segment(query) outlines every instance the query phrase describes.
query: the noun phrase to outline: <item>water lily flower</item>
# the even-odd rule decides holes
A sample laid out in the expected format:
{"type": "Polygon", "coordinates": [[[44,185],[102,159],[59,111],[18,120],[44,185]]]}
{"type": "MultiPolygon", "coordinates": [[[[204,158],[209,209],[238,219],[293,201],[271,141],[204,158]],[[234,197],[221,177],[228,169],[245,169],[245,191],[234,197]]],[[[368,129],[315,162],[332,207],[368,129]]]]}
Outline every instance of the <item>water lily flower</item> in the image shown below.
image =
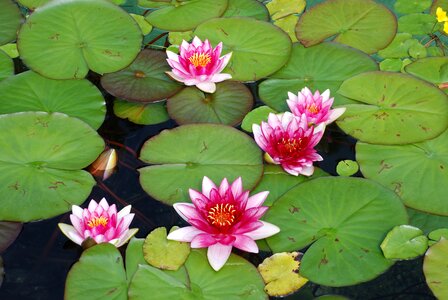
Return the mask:
{"type": "Polygon", "coordinates": [[[296,116],[289,112],[281,114],[276,114],[270,113],[268,117],[268,122],[262,122],[261,126],[254,123],[253,127],[254,139],[261,149],[265,151],[268,161],[275,164],[280,164],[285,171],[292,175],[298,176],[300,174],[307,176],[311,176],[314,171],[313,162],[324,160],[314,148],[322,138],[326,124],[322,123],[316,127],[311,126],[305,113],[300,116],[296,116]]]}
{"type": "Polygon", "coordinates": [[[88,238],[94,239],[96,243],[103,243],[107,242],[119,247],[125,244],[132,237],[137,233],[138,229],[128,229],[134,217],[134,213],[130,213],[131,209],[131,204],[125,207],[117,213],[116,204],[109,205],[104,197],[98,204],[95,200],[91,200],[87,208],[84,209],[75,205],[72,206],[72,213],[70,217],[73,226],[67,224],[59,223],[58,226],[65,235],[76,244],[80,245],[88,238]]]}
{"type": "Polygon", "coordinates": [[[444,22],[448,21],[447,12],[442,9],[441,7],[437,7],[436,12],[437,21],[440,22],[444,22]]]}
{"type": "Polygon", "coordinates": [[[178,214],[191,225],[175,230],[168,235],[167,239],[185,242],[191,242],[191,248],[208,248],[207,254],[209,262],[213,269],[217,271],[222,268],[230,255],[233,246],[247,252],[258,253],[258,247],[254,240],[263,239],[278,233],[280,229],[275,225],[259,220],[269,207],[261,206],[268,195],[268,191],[261,192],[249,197],[249,191],[243,191],[241,176],[231,184],[224,178],[218,188],[208,177],[204,177],[202,183],[202,192],[190,189],[189,193],[192,203],[175,203],[174,207],[178,214]]]}
{"type": "Polygon", "coordinates": [[[208,93],[214,93],[216,89],[215,83],[224,81],[233,77],[230,74],[220,73],[228,63],[231,57],[232,53],[229,53],[221,57],[222,43],[220,43],[213,49],[210,43],[207,39],[203,42],[197,37],[194,38],[191,44],[190,44],[184,40],[181,44],[178,55],[171,51],[167,50],[166,52],[168,57],[167,62],[172,68],[172,72],[166,72],[169,76],[178,81],[183,83],[188,86],[195,86],[201,90],[208,93]]]}
{"type": "Polygon", "coordinates": [[[331,110],[334,98],[330,98],[330,92],[328,89],[321,94],[317,91],[313,94],[306,86],[296,95],[288,91],[288,98],[287,103],[292,113],[297,116],[304,114],[306,115],[309,122],[317,125],[324,122],[327,125],[333,122],[345,112],[346,108],[338,108],[331,110]]]}

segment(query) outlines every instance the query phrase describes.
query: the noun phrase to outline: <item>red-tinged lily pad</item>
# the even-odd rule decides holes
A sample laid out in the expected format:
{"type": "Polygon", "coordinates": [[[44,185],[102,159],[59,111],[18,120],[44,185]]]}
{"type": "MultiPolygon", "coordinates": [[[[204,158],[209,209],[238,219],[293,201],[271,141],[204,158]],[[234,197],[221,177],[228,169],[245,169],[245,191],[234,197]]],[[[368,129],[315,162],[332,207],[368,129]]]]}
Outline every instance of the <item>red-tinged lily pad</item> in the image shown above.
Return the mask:
{"type": "Polygon", "coordinates": [[[179,124],[200,123],[215,123],[229,125],[235,125],[241,122],[245,115],[253,107],[253,97],[249,89],[243,84],[236,82],[226,81],[217,84],[216,92],[212,94],[206,94],[194,87],[188,87],[167,100],[167,107],[169,115],[179,124]]]}
{"type": "Polygon", "coordinates": [[[369,54],[374,53],[386,47],[391,42],[395,35],[397,27],[397,22],[393,13],[384,6],[372,0],[330,0],[315,6],[303,14],[300,18],[296,28],[296,34],[301,43],[308,47],[319,43],[329,38],[334,37],[334,41],[359,49],[369,54]]]}
{"type": "Polygon", "coordinates": [[[431,290],[438,299],[446,299],[448,296],[448,267],[447,263],[448,251],[448,240],[444,239],[435,244],[431,246],[428,250],[425,255],[423,266],[423,270],[427,283],[431,290]]]}
{"type": "Polygon", "coordinates": [[[153,165],[140,169],[140,181],[143,188],[147,193],[156,199],[168,204],[185,201],[190,201],[188,194],[188,188],[199,189],[204,175],[216,182],[220,182],[225,177],[231,182],[241,175],[245,189],[250,189],[255,186],[262,174],[263,167],[260,149],[250,137],[234,128],[228,126],[212,124],[195,124],[193,125],[184,125],[171,130],[165,130],[145,143],[141,151],[140,160],[153,165]]]}
{"type": "Polygon", "coordinates": [[[249,17],[263,21],[269,21],[269,12],[263,4],[256,0],[228,0],[228,5],[226,10],[222,17],[249,17]]]}
{"type": "Polygon", "coordinates": [[[0,81],[4,80],[4,79],[9,77],[13,75],[14,73],[14,64],[12,60],[6,53],[1,50],[0,51],[0,81]]]}
{"type": "Polygon", "coordinates": [[[8,44],[7,43],[16,39],[16,32],[20,27],[22,20],[22,16],[18,7],[13,1],[9,0],[0,0],[0,45],[8,44]]]}
{"type": "Polygon", "coordinates": [[[178,92],[183,87],[170,78],[165,72],[172,70],[166,62],[166,56],[165,52],[146,49],[141,52],[133,63],[128,67],[118,72],[104,75],[101,80],[102,86],[111,94],[122,99],[141,102],[150,102],[159,101],[171,96],[178,92]]]}
{"type": "Polygon", "coordinates": [[[433,57],[421,59],[414,62],[410,64],[405,67],[405,71],[410,74],[435,84],[440,85],[438,84],[448,83],[448,58],[444,56],[442,57],[433,57]]]}
{"type": "Polygon", "coordinates": [[[0,253],[4,252],[15,240],[21,231],[23,226],[22,223],[12,222],[0,222],[0,253]]]}
{"type": "Polygon", "coordinates": [[[165,101],[153,103],[135,103],[117,99],[114,102],[114,111],[115,115],[121,118],[126,119],[136,124],[149,125],[157,124],[170,120],[168,114],[165,101]]]}

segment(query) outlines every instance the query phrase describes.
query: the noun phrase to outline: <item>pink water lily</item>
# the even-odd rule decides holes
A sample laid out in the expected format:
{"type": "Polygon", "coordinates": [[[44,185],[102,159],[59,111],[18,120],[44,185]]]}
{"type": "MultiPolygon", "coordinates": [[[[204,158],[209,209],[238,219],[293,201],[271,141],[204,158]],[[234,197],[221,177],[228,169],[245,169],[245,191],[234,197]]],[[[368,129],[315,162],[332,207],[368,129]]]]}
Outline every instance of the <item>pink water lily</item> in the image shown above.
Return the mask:
{"type": "Polygon", "coordinates": [[[268,195],[267,191],[261,192],[249,197],[249,191],[243,191],[241,176],[231,184],[224,178],[218,188],[208,177],[204,177],[202,183],[202,192],[190,189],[189,193],[192,203],[175,203],[174,207],[178,214],[191,225],[174,231],[168,235],[168,239],[185,242],[191,242],[191,248],[208,248],[207,254],[209,262],[213,269],[217,271],[222,268],[230,255],[233,247],[249,252],[258,253],[258,247],[254,240],[263,239],[278,233],[280,229],[275,225],[258,220],[269,208],[262,205],[268,195]]]}
{"type": "Polygon", "coordinates": [[[98,204],[95,200],[91,200],[87,208],[84,209],[75,205],[72,206],[72,213],[70,217],[73,226],[67,224],[59,223],[58,226],[65,235],[76,244],[81,245],[85,239],[90,237],[97,243],[103,243],[107,242],[119,247],[129,241],[129,239],[137,233],[138,229],[129,229],[129,226],[133,219],[134,215],[131,211],[131,204],[125,207],[117,213],[116,204],[109,205],[104,197],[98,204]]]}
{"type": "Polygon", "coordinates": [[[331,110],[334,98],[330,98],[330,91],[328,89],[321,94],[318,90],[313,94],[309,88],[305,87],[296,95],[288,91],[288,98],[287,103],[292,113],[297,116],[306,115],[309,122],[316,125],[322,123],[329,124],[333,122],[345,112],[346,108],[338,108],[331,110]]]}
{"type": "Polygon", "coordinates": [[[319,142],[323,135],[325,126],[322,122],[318,127],[311,126],[306,114],[295,116],[289,112],[281,114],[269,114],[268,122],[262,122],[261,126],[254,123],[253,128],[254,138],[257,144],[265,151],[269,161],[275,164],[280,164],[285,171],[292,175],[298,176],[300,174],[311,176],[314,171],[313,162],[323,160],[314,148],[319,142]]]}
{"type": "Polygon", "coordinates": [[[171,51],[167,50],[166,52],[168,57],[167,62],[172,67],[172,71],[166,73],[171,77],[176,80],[183,83],[188,86],[195,86],[205,92],[210,93],[214,93],[216,89],[215,83],[224,81],[233,77],[230,74],[220,73],[228,63],[231,57],[232,53],[229,53],[221,57],[222,43],[220,43],[213,49],[210,43],[207,39],[203,42],[197,37],[194,38],[191,44],[190,44],[184,40],[180,46],[178,55],[171,51]]]}

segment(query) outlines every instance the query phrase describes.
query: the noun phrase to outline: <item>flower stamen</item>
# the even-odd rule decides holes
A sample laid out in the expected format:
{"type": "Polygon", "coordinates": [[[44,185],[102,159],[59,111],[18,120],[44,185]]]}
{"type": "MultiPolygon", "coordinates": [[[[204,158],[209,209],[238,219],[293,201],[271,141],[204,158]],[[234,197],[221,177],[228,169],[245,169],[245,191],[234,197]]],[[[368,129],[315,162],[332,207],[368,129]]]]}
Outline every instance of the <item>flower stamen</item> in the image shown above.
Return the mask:
{"type": "Polygon", "coordinates": [[[201,67],[206,67],[210,62],[211,64],[211,58],[209,54],[205,53],[197,53],[197,52],[188,58],[188,59],[192,65],[193,64],[196,67],[200,66],[201,67]]]}
{"type": "Polygon", "coordinates": [[[221,203],[222,204],[217,204],[213,207],[209,209],[207,218],[211,221],[212,225],[216,225],[221,227],[228,226],[232,225],[235,220],[235,216],[236,210],[233,205],[229,204],[225,204],[221,203]]]}
{"type": "Polygon", "coordinates": [[[315,114],[319,112],[319,109],[316,104],[312,103],[314,104],[311,104],[311,106],[309,106],[307,110],[310,112],[310,113],[315,114]]]}
{"type": "Polygon", "coordinates": [[[281,138],[281,140],[276,143],[281,146],[282,146],[290,153],[296,152],[301,150],[302,148],[302,139],[297,139],[291,138],[285,139],[287,138],[281,138]]]}
{"type": "Polygon", "coordinates": [[[95,217],[90,220],[87,224],[90,228],[92,228],[97,227],[101,225],[102,226],[106,226],[108,223],[108,218],[106,217],[101,216],[99,217],[95,217]]]}

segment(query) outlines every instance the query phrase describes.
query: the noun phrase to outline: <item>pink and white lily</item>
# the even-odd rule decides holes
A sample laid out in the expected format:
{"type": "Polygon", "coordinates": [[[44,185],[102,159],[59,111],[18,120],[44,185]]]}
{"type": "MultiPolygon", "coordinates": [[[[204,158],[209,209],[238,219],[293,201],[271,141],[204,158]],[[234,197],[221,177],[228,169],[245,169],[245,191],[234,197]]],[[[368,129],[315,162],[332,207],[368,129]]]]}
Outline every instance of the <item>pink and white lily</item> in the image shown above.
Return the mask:
{"type": "Polygon", "coordinates": [[[222,43],[213,48],[207,39],[203,42],[195,36],[191,44],[184,40],[180,46],[178,55],[171,51],[166,51],[168,57],[167,62],[172,67],[172,71],[166,73],[171,77],[176,80],[183,83],[188,86],[195,86],[201,90],[208,93],[214,93],[216,89],[215,83],[224,81],[233,77],[230,74],[220,73],[227,65],[233,53],[229,53],[221,57],[222,43]]]}
{"type": "Polygon", "coordinates": [[[330,90],[328,89],[321,94],[317,89],[313,96],[313,94],[309,88],[305,87],[296,95],[288,91],[288,96],[287,103],[292,113],[297,116],[306,115],[309,122],[315,125],[319,125],[320,123],[324,123],[327,125],[333,122],[345,112],[346,108],[338,108],[331,110],[331,106],[333,105],[334,98],[330,98],[330,90]]]}
{"type": "Polygon", "coordinates": [[[262,205],[268,195],[268,191],[261,192],[249,197],[249,191],[244,191],[241,176],[231,184],[224,178],[218,188],[208,177],[204,177],[202,183],[202,192],[190,189],[189,193],[192,203],[175,203],[174,207],[178,214],[191,225],[175,230],[168,235],[167,239],[185,242],[191,242],[191,248],[208,248],[207,254],[209,262],[213,269],[217,271],[223,267],[231,253],[232,246],[247,252],[258,253],[259,250],[254,240],[263,239],[278,233],[280,229],[275,225],[259,220],[269,208],[262,205]]]}
{"type": "Polygon", "coordinates": [[[324,122],[316,127],[312,126],[306,115],[295,116],[289,112],[281,114],[276,114],[270,113],[268,117],[268,122],[262,122],[261,125],[254,124],[252,128],[254,135],[254,139],[261,149],[265,151],[269,162],[276,164],[280,164],[285,171],[292,175],[298,176],[300,174],[307,176],[311,176],[314,171],[313,161],[322,161],[323,159],[314,148],[322,138],[325,128],[324,122]]]}
{"type": "Polygon", "coordinates": [[[117,213],[116,204],[109,205],[104,197],[98,204],[95,200],[91,200],[87,208],[84,209],[75,205],[72,206],[72,213],[70,217],[73,226],[67,224],[59,223],[58,225],[62,232],[71,240],[78,245],[82,245],[83,241],[91,237],[97,243],[103,243],[107,242],[113,244],[118,248],[126,243],[137,233],[138,229],[129,229],[129,226],[133,219],[134,215],[131,211],[131,204],[125,207],[117,213]]]}

